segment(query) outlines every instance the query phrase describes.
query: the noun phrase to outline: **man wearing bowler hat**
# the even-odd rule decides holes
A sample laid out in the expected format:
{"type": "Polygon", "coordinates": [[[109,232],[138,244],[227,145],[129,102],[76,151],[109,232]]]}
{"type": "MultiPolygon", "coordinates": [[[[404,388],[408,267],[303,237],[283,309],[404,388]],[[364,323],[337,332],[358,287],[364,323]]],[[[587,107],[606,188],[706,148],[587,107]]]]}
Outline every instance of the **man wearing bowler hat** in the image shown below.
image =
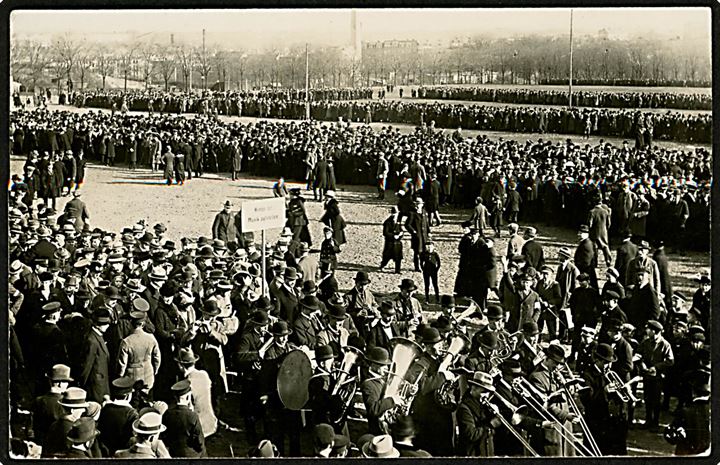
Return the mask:
{"type": "Polygon", "coordinates": [[[590,233],[587,225],[581,225],[578,232],[578,236],[579,242],[576,248],[574,256],[574,263],[580,271],[582,273],[587,273],[590,278],[590,282],[593,288],[598,289],[598,286],[596,270],[598,264],[597,255],[597,246],[590,238],[590,233]]]}
{"type": "Polygon", "coordinates": [[[347,304],[347,312],[360,332],[360,335],[364,337],[366,333],[366,320],[372,319],[376,313],[376,310],[378,306],[375,298],[368,286],[371,281],[366,271],[358,271],[354,279],[355,284],[353,288],[345,294],[344,299],[347,304]]]}
{"type": "Polygon", "coordinates": [[[416,272],[420,272],[420,254],[426,250],[426,245],[430,239],[430,224],[428,214],[424,207],[424,201],[420,198],[415,199],[415,210],[410,212],[404,226],[411,235],[411,245],[413,252],[413,258],[414,268],[416,272]]]}
{"type": "Polygon", "coordinates": [[[112,322],[110,312],[105,308],[101,308],[94,311],[92,315],[92,327],[85,339],[84,350],[85,357],[82,360],[80,373],[78,383],[86,389],[90,400],[97,402],[102,402],[105,396],[110,393],[109,382],[110,384],[110,356],[108,348],[105,342],[104,335],[112,322]]]}
{"type": "Polygon", "coordinates": [[[274,308],[267,297],[261,296],[254,304],[255,311],[251,315],[244,327],[238,345],[234,349],[234,363],[241,379],[242,388],[240,397],[242,403],[245,407],[242,412],[245,426],[248,435],[248,439],[252,444],[258,441],[255,425],[256,421],[262,418],[262,410],[259,402],[260,394],[258,384],[258,380],[262,366],[262,362],[266,355],[266,350],[260,351],[264,346],[268,336],[267,332],[270,321],[267,313],[270,309],[274,308]]]}
{"type": "Polygon", "coordinates": [[[312,350],[316,348],[319,333],[324,329],[319,319],[320,308],[318,298],[311,295],[307,295],[300,300],[300,311],[293,324],[293,342],[299,346],[306,346],[312,350]]]}
{"type": "Polygon", "coordinates": [[[92,451],[92,446],[100,431],[96,430],[95,421],[89,417],[81,417],[73,423],[72,427],[67,435],[67,440],[69,447],[62,453],[57,455],[58,458],[69,459],[83,459],[87,460],[101,457],[94,457],[92,451]]]}
{"type": "Polygon", "coordinates": [[[407,336],[412,329],[423,322],[422,307],[420,303],[413,295],[418,288],[412,279],[404,278],[401,282],[399,286],[400,291],[397,295],[393,302],[397,312],[397,321],[406,325],[404,336],[407,336]]]}
{"type": "MultiPolygon", "coordinates": [[[[547,407],[548,411],[561,422],[562,426],[572,432],[572,423],[579,422],[579,417],[569,411],[568,405],[564,397],[552,396],[563,387],[556,372],[566,361],[565,349],[560,344],[550,344],[545,352],[545,358],[533,371],[528,378],[529,382],[543,394],[553,401],[547,407]]],[[[531,446],[542,456],[575,456],[575,450],[573,444],[564,437],[553,427],[544,427],[533,432],[530,442],[531,446]]]]}
{"type": "Polygon", "coordinates": [[[46,376],[50,383],[50,390],[45,394],[36,398],[33,405],[33,430],[35,434],[35,441],[39,444],[43,444],[45,436],[51,424],[63,416],[65,412],[63,408],[59,403],[65,390],[67,390],[69,383],[73,381],[70,375],[70,367],[62,364],[55,364],[46,376]]]}
{"type": "Polygon", "coordinates": [[[628,425],[627,404],[620,399],[620,394],[617,390],[618,386],[609,383],[607,374],[611,369],[613,363],[617,361],[613,348],[609,344],[601,343],[596,346],[593,355],[593,364],[585,369],[581,374],[585,380],[588,389],[580,390],[580,397],[585,410],[585,417],[589,428],[603,455],[627,455],[627,441],[628,425]]]}
{"type": "Polygon", "coordinates": [[[369,324],[366,336],[368,347],[382,347],[390,352],[390,340],[407,334],[407,324],[401,325],[406,327],[404,332],[400,325],[396,320],[396,310],[393,301],[383,301],[380,306],[380,317],[373,320],[369,324]]]}
{"type": "Polygon", "coordinates": [[[284,269],[282,283],[277,290],[274,310],[272,314],[286,321],[292,326],[297,316],[300,297],[296,290],[296,282],[298,277],[296,268],[289,267],[284,269]]]}
{"type": "Polygon", "coordinates": [[[27,355],[29,366],[34,372],[34,380],[36,387],[36,392],[44,387],[46,375],[56,363],[67,363],[69,359],[64,335],[57,324],[60,318],[62,308],[60,302],[56,301],[52,301],[42,306],[43,317],[41,321],[34,325],[31,333],[32,341],[42,341],[42,344],[34,344],[28,345],[27,355]]]}
{"type": "Polygon", "coordinates": [[[415,436],[416,432],[413,421],[411,416],[400,415],[390,428],[394,444],[400,453],[400,457],[431,457],[431,454],[424,450],[419,448],[413,444],[413,439],[415,436]]]}
{"type": "MultiPolygon", "coordinates": [[[[328,300],[326,318],[327,322],[326,326],[318,335],[318,345],[330,345],[337,354],[341,354],[349,339],[351,332],[345,325],[348,320],[345,303],[341,296],[336,296],[328,300]]],[[[357,334],[357,330],[353,329],[352,333],[357,334]]]]}
{"type": "Polygon", "coordinates": [[[387,350],[381,347],[373,347],[368,350],[365,359],[368,365],[368,376],[361,384],[360,388],[366,409],[366,415],[368,422],[368,432],[375,435],[383,434],[389,425],[387,421],[384,421],[383,416],[386,412],[401,404],[403,400],[398,393],[394,393],[389,397],[382,397],[387,379],[388,370],[391,364],[391,361],[387,350]]]}

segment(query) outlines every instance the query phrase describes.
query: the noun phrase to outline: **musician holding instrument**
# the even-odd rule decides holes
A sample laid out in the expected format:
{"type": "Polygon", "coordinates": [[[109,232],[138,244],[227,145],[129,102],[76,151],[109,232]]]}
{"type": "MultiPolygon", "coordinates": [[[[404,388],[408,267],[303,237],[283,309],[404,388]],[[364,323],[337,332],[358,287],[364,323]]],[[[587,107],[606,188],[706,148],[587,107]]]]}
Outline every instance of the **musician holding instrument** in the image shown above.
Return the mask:
{"type": "Polygon", "coordinates": [[[453,411],[441,405],[437,391],[447,382],[454,381],[455,376],[449,370],[448,366],[445,371],[438,371],[443,358],[442,349],[445,342],[436,328],[428,327],[422,333],[421,342],[424,352],[421,364],[424,368],[424,373],[419,384],[419,390],[412,404],[412,416],[418,431],[415,443],[419,447],[427,451],[434,456],[450,456],[454,454],[453,442],[454,432],[453,411]]]}
{"type": "Polygon", "coordinates": [[[318,333],[318,345],[330,345],[335,353],[340,354],[347,345],[348,340],[351,333],[345,326],[346,321],[351,321],[347,316],[346,309],[342,298],[334,298],[329,300],[326,307],[328,312],[326,316],[326,324],[323,330],[318,333]]]}
{"type": "Polygon", "coordinates": [[[565,322],[560,318],[559,311],[562,300],[562,295],[560,285],[555,281],[553,269],[547,265],[543,265],[540,270],[539,278],[535,287],[535,290],[540,298],[541,310],[540,316],[538,321],[538,325],[541,329],[543,324],[547,324],[548,332],[548,340],[554,340],[559,338],[558,325],[565,322]]]}
{"type": "Polygon", "coordinates": [[[375,317],[377,306],[375,298],[368,286],[371,281],[366,271],[358,271],[354,279],[355,284],[353,288],[345,294],[345,302],[347,302],[347,312],[351,317],[361,336],[366,337],[367,322],[375,317]]]}
{"type": "Polygon", "coordinates": [[[534,369],[544,358],[544,353],[540,345],[540,333],[537,322],[531,321],[526,321],[521,328],[522,333],[520,334],[519,341],[517,345],[515,353],[518,357],[522,372],[526,376],[530,374],[534,369]]]}
{"type": "Polygon", "coordinates": [[[318,336],[324,329],[324,325],[320,318],[320,303],[317,297],[309,295],[302,298],[299,303],[300,310],[293,324],[293,333],[292,342],[299,346],[306,346],[311,350],[315,349],[318,342],[318,336]]]}
{"type": "Polygon", "coordinates": [[[242,389],[240,401],[243,406],[242,411],[246,432],[251,443],[256,443],[258,439],[256,431],[256,422],[262,418],[264,410],[260,402],[260,394],[257,383],[261,366],[260,362],[264,358],[267,348],[265,347],[269,318],[266,310],[259,309],[263,306],[270,307],[269,299],[262,297],[253,305],[256,309],[247,321],[234,354],[234,359],[241,382],[242,389]]]}
{"type": "Polygon", "coordinates": [[[315,360],[317,364],[313,375],[310,379],[308,386],[309,396],[307,407],[311,409],[312,413],[310,423],[313,425],[326,424],[330,424],[338,434],[348,434],[347,425],[343,418],[339,424],[334,424],[333,420],[339,418],[343,400],[339,396],[331,394],[331,389],[335,384],[339,373],[334,367],[335,353],[330,345],[319,345],[315,352],[315,360]]]}
{"type": "Polygon", "coordinates": [[[503,417],[509,420],[516,432],[503,428],[496,429],[495,442],[495,455],[500,456],[524,456],[533,455],[527,448],[521,439],[528,440],[530,431],[536,431],[543,427],[552,427],[550,420],[542,420],[532,416],[522,398],[512,387],[514,380],[524,375],[520,363],[514,359],[506,359],[500,366],[501,377],[496,378],[495,384],[496,388],[495,397],[502,400],[497,404],[503,417]],[[518,438],[515,433],[519,434],[522,438],[518,438]]]}
{"type": "Polygon", "coordinates": [[[363,399],[366,409],[366,415],[368,423],[368,430],[370,434],[377,435],[386,433],[381,425],[380,418],[388,411],[401,404],[403,400],[397,392],[389,397],[384,397],[384,391],[387,380],[387,376],[391,363],[388,351],[381,347],[376,346],[368,349],[365,359],[368,365],[368,377],[361,383],[361,390],[363,399]]]}
{"type": "Polygon", "coordinates": [[[485,372],[477,371],[468,381],[469,389],[464,395],[457,412],[457,419],[459,428],[458,445],[458,454],[467,457],[495,457],[494,442],[495,429],[501,426],[503,422],[498,418],[501,410],[491,401],[495,389],[491,375],[485,372]]]}
{"type": "Polygon", "coordinates": [[[612,347],[608,344],[602,343],[597,345],[593,355],[593,364],[587,368],[581,373],[589,389],[581,390],[579,394],[584,408],[588,426],[597,443],[602,455],[627,455],[628,415],[627,405],[630,400],[627,393],[628,386],[616,375],[612,375],[611,365],[617,360],[612,347]]]}
{"type": "Polygon", "coordinates": [[[394,301],[397,314],[397,320],[406,324],[401,327],[403,337],[408,337],[413,328],[423,322],[422,307],[419,301],[413,295],[417,287],[412,279],[404,278],[399,286],[400,291],[394,301]]]}
{"type": "Polygon", "coordinates": [[[499,347],[499,342],[497,333],[490,331],[483,331],[476,333],[473,341],[474,351],[473,349],[464,362],[464,367],[473,372],[478,371],[483,371],[489,373],[495,368],[497,360],[492,359],[499,347]]]}
{"type": "Polygon", "coordinates": [[[584,326],[581,329],[580,341],[576,351],[573,353],[574,365],[575,370],[579,373],[583,373],[585,370],[593,365],[593,355],[597,346],[597,335],[594,327],[584,326]]]}
{"type": "Polygon", "coordinates": [[[257,377],[257,381],[260,403],[264,410],[265,433],[277,447],[281,455],[286,456],[285,443],[285,437],[289,440],[290,449],[288,455],[297,457],[300,453],[300,431],[302,426],[299,412],[288,409],[284,404],[278,391],[280,384],[278,377],[280,367],[286,356],[296,348],[288,339],[293,332],[284,320],[279,320],[271,325],[270,332],[271,338],[265,341],[258,351],[258,355],[262,359],[257,377]]]}
{"type": "Polygon", "coordinates": [[[380,317],[375,319],[370,322],[366,337],[368,347],[383,347],[390,352],[390,340],[403,335],[401,325],[396,319],[396,307],[393,301],[383,301],[380,306],[380,317]]]}
{"type": "Polygon", "coordinates": [[[548,404],[544,407],[559,423],[549,427],[543,427],[540,431],[534,432],[530,442],[537,452],[544,456],[575,456],[575,448],[571,437],[566,433],[562,434],[561,431],[572,431],[572,423],[579,422],[577,414],[570,412],[567,400],[555,395],[563,386],[557,372],[560,366],[565,363],[566,358],[564,349],[559,344],[550,344],[546,350],[546,358],[535,369],[530,375],[528,379],[531,385],[547,400],[548,404]]]}

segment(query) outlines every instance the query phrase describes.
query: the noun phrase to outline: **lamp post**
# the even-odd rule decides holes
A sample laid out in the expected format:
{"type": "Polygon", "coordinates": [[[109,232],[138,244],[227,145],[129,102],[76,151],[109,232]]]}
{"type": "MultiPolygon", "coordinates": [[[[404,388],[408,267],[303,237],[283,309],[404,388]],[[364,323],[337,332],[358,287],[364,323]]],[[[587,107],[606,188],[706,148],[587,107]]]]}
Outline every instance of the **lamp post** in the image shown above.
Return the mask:
{"type": "Polygon", "coordinates": [[[569,45],[570,49],[569,54],[569,107],[572,107],[572,92],[573,70],[573,8],[570,11],[570,36],[569,45]]]}

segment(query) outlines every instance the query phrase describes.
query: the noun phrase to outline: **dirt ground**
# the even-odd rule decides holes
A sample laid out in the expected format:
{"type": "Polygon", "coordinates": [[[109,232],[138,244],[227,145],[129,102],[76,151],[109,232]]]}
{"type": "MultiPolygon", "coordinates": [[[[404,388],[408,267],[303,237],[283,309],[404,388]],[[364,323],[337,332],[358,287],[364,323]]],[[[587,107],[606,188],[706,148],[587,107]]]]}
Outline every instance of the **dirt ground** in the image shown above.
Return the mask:
{"type": "MultiPolygon", "coordinates": [[[[214,217],[228,198],[238,209],[245,200],[270,197],[273,180],[244,176],[236,181],[231,181],[228,174],[209,175],[186,181],[184,186],[165,186],[161,174],[147,169],[130,170],[124,167],[106,167],[91,163],[87,168],[82,200],[88,205],[91,226],[117,232],[143,219],[151,225],[162,221],[168,228],[168,239],[178,240],[185,236],[211,236],[211,226],[214,217]]],[[[412,252],[406,240],[402,275],[395,275],[387,269],[383,273],[378,270],[383,243],[382,222],[387,216],[393,195],[388,195],[386,201],[375,200],[374,187],[340,186],[336,194],[346,221],[348,242],[340,253],[337,277],[342,290],[349,289],[357,270],[368,270],[372,281],[371,289],[380,296],[397,292],[402,277],[412,278],[422,289],[422,275],[412,270],[412,252]]],[[[470,217],[470,211],[444,208],[440,210],[444,225],[432,228],[432,237],[442,258],[440,277],[440,293],[452,293],[458,260],[457,246],[461,233],[460,222],[470,217]]],[[[710,270],[710,253],[691,253],[669,254],[674,285],[685,293],[693,293],[696,287],[693,279],[701,271],[710,270]]],[[[538,230],[540,242],[550,265],[557,265],[557,250],[564,245],[575,247],[576,232],[534,223],[538,230]]],[[[208,441],[209,454],[218,457],[243,456],[249,447],[242,432],[223,430],[208,441]]],[[[643,430],[631,430],[629,439],[630,453],[634,455],[666,455],[672,453],[672,447],[659,435],[643,430]]],[[[311,191],[306,206],[315,249],[320,245],[322,204],[312,201],[311,191]]],[[[243,422],[238,417],[240,407],[232,394],[222,405],[221,418],[231,425],[241,427],[243,422]]],[[[10,174],[22,172],[22,157],[11,157],[10,174]]],[[[496,249],[501,256],[507,247],[507,232],[496,241],[496,249]]],[[[426,316],[431,318],[438,309],[434,303],[426,306],[426,316]]],[[[281,230],[267,231],[268,242],[277,240],[281,230]]],[[[57,209],[61,211],[69,197],[58,198],[57,209]]],[[[669,414],[663,412],[662,423],[670,422],[669,414]]],[[[351,430],[357,430],[359,424],[351,422],[351,430]]],[[[636,418],[644,418],[640,407],[636,418]]],[[[417,297],[425,303],[421,292],[417,297]]],[[[597,275],[603,276],[602,266],[597,275]]]]}

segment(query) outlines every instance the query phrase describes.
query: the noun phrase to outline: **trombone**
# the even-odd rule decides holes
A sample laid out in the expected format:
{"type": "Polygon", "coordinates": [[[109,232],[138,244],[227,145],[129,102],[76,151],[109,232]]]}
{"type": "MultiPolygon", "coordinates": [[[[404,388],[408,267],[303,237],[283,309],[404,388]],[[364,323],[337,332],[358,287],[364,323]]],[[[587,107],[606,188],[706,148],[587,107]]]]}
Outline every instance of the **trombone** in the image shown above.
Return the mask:
{"type": "MultiPolygon", "coordinates": [[[[529,443],[521,434],[500,412],[498,407],[491,403],[489,399],[484,399],[480,401],[483,403],[495,413],[497,417],[511,433],[527,450],[533,457],[538,457],[539,455],[532,447],[529,443]]],[[[505,407],[511,411],[511,415],[519,414],[519,412],[525,409],[525,406],[516,406],[495,391],[493,394],[505,407]]]]}
{"type": "MultiPolygon", "coordinates": [[[[591,449],[595,454],[597,456],[601,456],[602,454],[597,443],[590,430],[569,388],[570,385],[578,381],[578,378],[572,378],[568,381],[566,381],[563,375],[560,371],[556,371],[559,380],[563,387],[562,392],[564,393],[570,409],[571,413],[574,413],[578,417],[581,428],[589,444],[591,449]]],[[[567,364],[561,364],[569,373],[572,374],[567,364]]]]}
{"type": "MultiPolygon", "coordinates": [[[[523,398],[532,409],[535,410],[542,420],[549,421],[553,424],[553,427],[563,439],[573,444],[577,452],[581,456],[595,456],[595,454],[576,438],[573,432],[563,425],[555,415],[551,413],[547,406],[550,399],[556,396],[557,392],[547,396],[542,393],[526,379],[521,377],[513,379],[511,389],[523,398]]],[[[500,379],[500,383],[504,384],[505,388],[510,388],[504,379],[500,379]]]]}

